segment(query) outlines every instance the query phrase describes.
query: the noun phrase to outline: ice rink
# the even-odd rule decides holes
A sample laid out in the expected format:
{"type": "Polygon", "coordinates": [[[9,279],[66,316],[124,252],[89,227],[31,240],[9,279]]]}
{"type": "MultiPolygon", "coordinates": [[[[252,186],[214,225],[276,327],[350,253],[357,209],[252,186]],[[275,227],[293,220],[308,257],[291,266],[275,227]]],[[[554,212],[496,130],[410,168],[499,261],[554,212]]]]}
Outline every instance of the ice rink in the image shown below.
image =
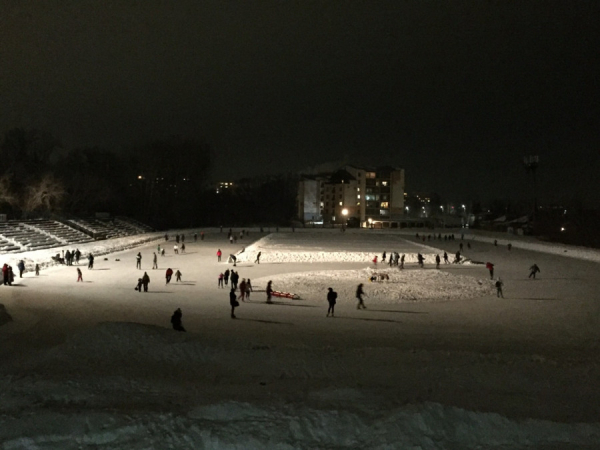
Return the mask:
{"type": "MultiPolygon", "coordinates": [[[[173,241],[158,240],[96,258],[93,271],[82,261],[83,283],[77,283],[76,267],[47,267],[38,277],[29,271],[11,287],[0,285],[0,300],[13,320],[0,327],[0,448],[422,448],[597,448],[600,443],[599,258],[578,259],[576,249],[564,247],[569,253],[531,251],[515,237],[513,251],[471,234],[455,241],[417,240],[414,235],[381,230],[282,230],[268,234],[255,230],[232,246],[225,231],[207,230],[205,240],[194,243],[187,232],[186,253],[173,254],[173,241]],[[237,252],[239,278],[251,279],[254,291],[236,310],[237,319],[230,319],[228,289],[217,288],[218,273],[233,268],[226,257],[237,252]],[[406,254],[406,270],[370,263],[384,251],[406,254]],[[451,260],[463,241],[463,256],[473,263],[433,265],[433,256],[447,251],[451,260]],[[273,289],[298,294],[298,300],[279,298],[266,305],[266,281],[273,280],[273,289]],[[326,288],[333,287],[339,295],[334,318],[327,317],[326,288]],[[483,261],[495,264],[494,277],[504,280],[504,298],[499,298],[483,261]],[[174,310],[181,307],[186,334],[172,330],[169,321],[174,310]],[[366,310],[357,310],[354,292],[358,283],[364,283],[366,310]],[[151,278],[148,294],[133,290],[145,270],[151,278]],[[165,283],[165,269],[181,270],[182,282],[165,283]],[[156,245],[166,246],[166,255],[158,258],[159,270],[151,270],[156,245]],[[388,273],[389,281],[369,283],[371,273],[388,273]],[[534,262],[542,269],[536,280],[527,277],[534,262]],[[424,270],[416,266],[417,251],[426,257],[424,270]],[[142,252],[142,271],[136,269],[135,254],[142,252]],[[216,251],[223,250],[223,262],[217,263],[216,251]],[[260,250],[260,264],[253,263],[260,250]]],[[[29,265],[43,256],[27,254],[29,265]]]]}

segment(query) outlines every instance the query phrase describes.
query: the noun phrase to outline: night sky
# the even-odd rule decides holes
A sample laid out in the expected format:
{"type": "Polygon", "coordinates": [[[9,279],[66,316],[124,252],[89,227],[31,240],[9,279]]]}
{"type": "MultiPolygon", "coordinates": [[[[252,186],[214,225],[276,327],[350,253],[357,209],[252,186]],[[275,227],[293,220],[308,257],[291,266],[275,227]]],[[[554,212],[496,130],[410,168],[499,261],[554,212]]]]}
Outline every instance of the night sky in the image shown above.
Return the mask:
{"type": "Polygon", "coordinates": [[[131,145],[175,134],[207,141],[214,151],[213,179],[226,179],[295,170],[330,161],[405,167],[408,191],[437,191],[444,198],[462,201],[525,197],[531,184],[522,165],[522,156],[535,153],[542,159],[538,171],[541,203],[580,199],[589,206],[600,206],[600,105],[600,1],[565,1],[559,2],[529,1],[242,1],[62,0],[48,1],[0,0],[0,132],[16,127],[46,129],[60,138],[65,147],[100,146],[124,153],[131,145]]]}

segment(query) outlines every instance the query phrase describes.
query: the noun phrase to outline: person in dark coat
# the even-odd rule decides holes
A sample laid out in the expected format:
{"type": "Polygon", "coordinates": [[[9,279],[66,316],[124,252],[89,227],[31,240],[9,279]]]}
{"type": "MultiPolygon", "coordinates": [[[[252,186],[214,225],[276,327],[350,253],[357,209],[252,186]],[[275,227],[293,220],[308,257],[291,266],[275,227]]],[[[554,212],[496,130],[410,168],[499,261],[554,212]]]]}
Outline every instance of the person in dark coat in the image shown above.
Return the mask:
{"type": "Polygon", "coordinates": [[[364,304],[362,296],[364,295],[363,285],[364,284],[360,283],[357,288],[356,293],[356,297],[358,301],[357,309],[366,309],[366,307],[364,304]]]}
{"type": "Polygon", "coordinates": [[[135,290],[141,293],[142,291],[143,282],[142,278],[138,278],[138,280],[137,284],[135,288],[135,290]]]}
{"type": "Polygon", "coordinates": [[[231,285],[234,290],[238,289],[237,288],[238,283],[239,279],[239,273],[236,272],[232,270],[231,273],[230,277],[231,279],[231,285]]]}
{"type": "Polygon", "coordinates": [[[224,284],[227,285],[228,285],[228,283],[230,275],[230,271],[228,268],[224,273],[224,284]]]}
{"type": "Polygon", "coordinates": [[[503,292],[502,287],[503,289],[503,283],[501,279],[499,277],[495,284],[495,286],[497,290],[497,297],[505,298],[503,296],[503,292]]]}
{"type": "Polygon", "coordinates": [[[536,278],[536,274],[540,272],[540,270],[538,266],[534,263],[530,268],[529,270],[530,270],[529,278],[533,278],[534,279],[536,278]]]}
{"type": "Polygon", "coordinates": [[[180,308],[176,309],[178,310],[175,310],[171,318],[171,323],[173,327],[174,330],[185,332],[186,331],[183,326],[182,323],[182,312],[180,308]]]}
{"type": "Polygon", "coordinates": [[[234,254],[230,254],[230,258],[233,263],[233,266],[236,267],[237,258],[234,254]]]}
{"type": "Polygon", "coordinates": [[[436,269],[439,269],[440,268],[440,264],[441,260],[439,254],[437,254],[435,258],[436,264],[436,269]]]}
{"type": "Polygon", "coordinates": [[[8,264],[5,263],[2,268],[3,282],[4,285],[8,285],[9,283],[9,279],[8,264]]]}
{"type": "Polygon", "coordinates": [[[273,303],[272,302],[271,298],[273,290],[272,287],[272,282],[273,281],[269,280],[266,289],[267,301],[265,302],[269,303],[273,303]]]}
{"type": "Polygon", "coordinates": [[[234,289],[232,288],[230,291],[229,295],[231,310],[231,318],[236,318],[234,311],[237,306],[239,306],[239,304],[236,297],[237,297],[234,289]]]}
{"type": "Polygon", "coordinates": [[[147,273],[148,272],[145,272],[142,278],[142,281],[144,292],[148,292],[148,286],[150,282],[150,278],[147,273]]]}
{"type": "Polygon", "coordinates": [[[166,271],[166,284],[169,284],[171,280],[171,278],[173,274],[173,270],[170,268],[169,267],[166,271]]]}
{"type": "Polygon", "coordinates": [[[424,268],[424,258],[422,254],[418,253],[417,257],[418,259],[418,263],[421,268],[424,268]]]}
{"type": "Polygon", "coordinates": [[[152,269],[158,269],[157,258],[156,252],[154,252],[153,255],[153,265],[152,269]]]}
{"type": "Polygon", "coordinates": [[[142,256],[140,252],[138,252],[138,254],[136,256],[136,268],[141,270],[141,264],[142,256]]]}
{"type": "Polygon", "coordinates": [[[178,270],[175,272],[176,280],[177,282],[181,282],[182,273],[178,270]]]}
{"type": "Polygon", "coordinates": [[[257,264],[260,264],[260,258],[262,253],[260,250],[257,254],[256,258],[254,262],[257,264]]]}
{"type": "Polygon", "coordinates": [[[79,249],[76,249],[75,256],[76,263],[79,264],[80,256],[81,258],[81,253],[79,249]]]}
{"type": "Polygon", "coordinates": [[[71,254],[69,250],[67,250],[64,257],[65,259],[66,265],[71,265],[71,254]]]}
{"type": "Polygon", "coordinates": [[[327,316],[328,318],[330,314],[330,312],[332,317],[334,317],[334,309],[336,302],[337,297],[337,293],[332,289],[334,288],[329,287],[328,289],[327,300],[329,304],[328,313],[327,311],[327,316]]]}
{"type": "Polygon", "coordinates": [[[22,276],[25,270],[25,265],[23,260],[20,260],[18,264],[17,265],[19,272],[19,278],[22,278],[22,276]]]}
{"type": "Polygon", "coordinates": [[[444,251],[443,257],[445,265],[446,264],[450,263],[449,262],[449,260],[448,255],[446,251],[444,251]]]}
{"type": "Polygon", "coordinates": [[[91,252],[88,256],[88,269],[93,269],[94,263],[94,257],[92,253],[91,252]]]}

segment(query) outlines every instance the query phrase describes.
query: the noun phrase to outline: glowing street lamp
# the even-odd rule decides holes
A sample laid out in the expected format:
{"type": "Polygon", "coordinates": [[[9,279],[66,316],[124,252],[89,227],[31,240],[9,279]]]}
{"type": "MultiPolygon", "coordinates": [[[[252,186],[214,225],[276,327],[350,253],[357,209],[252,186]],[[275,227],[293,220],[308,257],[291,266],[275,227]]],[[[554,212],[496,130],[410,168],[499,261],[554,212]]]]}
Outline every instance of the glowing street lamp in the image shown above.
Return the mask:
{"type": "Polygon", "coordinates": [[[343,216],[347,216],[348,215],[348,211],[345,207],[341,212],[343,216]]]}

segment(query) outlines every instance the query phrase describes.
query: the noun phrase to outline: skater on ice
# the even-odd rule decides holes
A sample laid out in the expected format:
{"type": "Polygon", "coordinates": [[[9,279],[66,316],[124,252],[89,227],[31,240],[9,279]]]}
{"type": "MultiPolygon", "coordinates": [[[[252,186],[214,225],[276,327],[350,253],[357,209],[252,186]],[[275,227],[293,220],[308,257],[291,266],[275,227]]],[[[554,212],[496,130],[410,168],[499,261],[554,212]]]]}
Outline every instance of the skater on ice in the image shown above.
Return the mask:
{"type": "Polygon", "coordinates": [[[534,263],[530,268],[530,273],[528,278],[532,278],[532,276],[534,280],[536,278],[536,274],[540,272],[540,270],[538,266],[534,263]]]}
{"type": "Polygon", "coordinates": [[[326,318],[327,316],[328,318],[331,313],[331,317],[334,317],[334,310],[336,302],[337,297],[337,293],[332,289],[334,288],[329,287],[328,290],[327,296],[327,300],[329,305],[326,318]]]}
{"type": "Polygon", "coordinates": [[[366,309],[366,307],[364,304],[362,296],[365,295],[363,288],[363,284],[361,283],[360,283],[357,288],[356,293],[356,297],[358,301],[357,308],[358,309],[366,309]]]}
{"type": "Polygon", "coordinates": [[[180,308],[176,309],[178,310],[175,310],[171,318],[171,323],[174,330],[184,332],[186,331],[183,326],[182,323],[182,312],[180,308]]]}

